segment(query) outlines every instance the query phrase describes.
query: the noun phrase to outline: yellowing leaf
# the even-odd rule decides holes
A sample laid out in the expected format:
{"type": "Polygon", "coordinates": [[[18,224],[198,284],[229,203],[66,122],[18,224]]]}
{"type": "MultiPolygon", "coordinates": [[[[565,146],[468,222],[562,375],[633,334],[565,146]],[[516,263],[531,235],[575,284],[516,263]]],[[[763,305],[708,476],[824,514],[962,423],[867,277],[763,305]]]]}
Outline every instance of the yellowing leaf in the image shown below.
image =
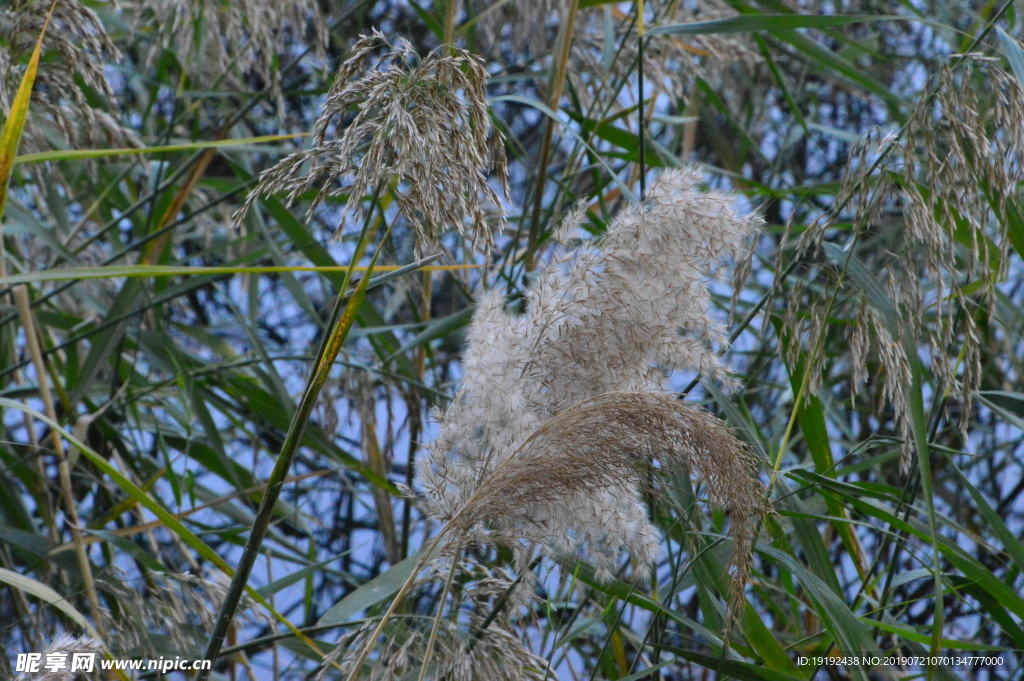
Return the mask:
{"type": "Polygon", "coordinates": [[[56,3],[54,1],[33,51],[29,63],[11,107],[9,116],[0,135],[0,220],[2,220],[6,204],[9,184],[15,159],[27,118],[32,90],[36,78],[44,37],[56,3]]]}

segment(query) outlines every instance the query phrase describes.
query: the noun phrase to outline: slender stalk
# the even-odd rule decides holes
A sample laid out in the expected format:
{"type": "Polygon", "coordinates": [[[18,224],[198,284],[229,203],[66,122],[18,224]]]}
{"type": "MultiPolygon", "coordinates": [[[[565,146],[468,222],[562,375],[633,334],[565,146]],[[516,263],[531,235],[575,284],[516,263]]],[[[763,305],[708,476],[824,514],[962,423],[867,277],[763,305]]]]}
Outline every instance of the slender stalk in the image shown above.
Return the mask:
{"type": "MultiPolygon", "coordinates": [[[[525,263],[527,272],[531,272],[535,266],[535,255],[539,244],[540,230],[540,218],[547,175],[547,163],[551,150],[555,121],[547,118],[538,161],[538,174],[534,189],[534,204],[525,263]]],[[[557,113],[562,95],[573,38],[575,21],[578,10],[578,0],[569,0],[565,13],[559,39],[559,51],[554,63],[548,88],[548,106],[557,113]]]]}
{"type": "Polygon", "coordinates": [[[646,170],[645,145],[644,84],[644,5],[643,0],[638,0],[637,7],[638,39],[638,125],[639,151],[639,164],[640,174],[639,178],[640,190],[640,200],[644,201],[646,194],[646,170]]]}
{"type": "Polygon", "coordinates": [[[443,589],[441,593],[437,610],[422,662],[418,681],[425,681],[428,670],[429,662],[432,656],[441,621],[443,617],[445,603],[453,580],[454,575],[457,569],[460,551],[456,550],[452,558],[452,564],[447,576],[443,589]]]}
{"type": "Polygon", "coordinates": [[[448,45],[449,52],[453,52],[455,39],[454,37],[457,11],[458,7],[458,0],[448,0],[446,11],[442,44],[448,45]]]}
{"type": "MultiPolygon", "coordinates": [[[[382,250],[377,249],[370,264],[352,296],[346,301],[344,293],[350,281],[354,266],[364,252],[376,229],[371,227],[372,208],[367,214],[357,251],[344,281],[323,342],[319,350],[313,371],[295,413],[273,470],[267,482],[267,487],[242,554],[217,618],[203,658],[211,661],[217,658],[258,555],[260,546],[269,526],[275,506],[321,389],[354,322],[365,295],[372,271],[382,250]]],[[[205,681],[211,670],[207,669],[197,674],[198,681],[205,681]]],[[[390,233],[390,225],[384,237],[390,233]]]]}
{"type": "MultiPolygon", "coordinates": [[[[418,388],[413,385],[408,405],[410,424],[410,438],[406,470],[406,484],[411,490],[415,477],[415,458],[422,429],[421,396],[418,388]]],[[[421,296],[420,322],[428,325],[431,314],[433,279],[431,270],[423,273],[421,296]]],[[[411,534],[412,512],[412,499],[405,498],[403,504],[402,532],[400,553],[403,559],[408,555],[409,539],[411,534]]],[[[420,384],[424,383],[426,356],[426,344],[416,347],[413,363],[415,378],[420,384]]]]}
{"type": "MultiPolygon", "coordinates": [[[[57,463],[65,510],[82,578],[97,632],[105,639],[106,635],[102,614],[89,559],[83,541],[70,473],[70,468],[59,432],[51,428],[52,442],[57,463]]],[[[47,417],[56,423],[57,417],[52,396],[49,387],[46,367],[31,311],[29,298],[26,286],[21,285],[14,288],[13,293],[18,314],[25,332],[26,343],[34,365],[37,384],[47,417]]]]}
{"type": "Polygon", "coordinates": [[[352,669],[346,681],[354,681],[359,675],[362,665],[374,647],[384,628],[412,586],[419,571],[430,557],[446,533],[447,527],[441,531],[441,533],[424,548],[421,556],[408,577],[394,597],[388,608],[367,640],[353,664],[352,669]]]}

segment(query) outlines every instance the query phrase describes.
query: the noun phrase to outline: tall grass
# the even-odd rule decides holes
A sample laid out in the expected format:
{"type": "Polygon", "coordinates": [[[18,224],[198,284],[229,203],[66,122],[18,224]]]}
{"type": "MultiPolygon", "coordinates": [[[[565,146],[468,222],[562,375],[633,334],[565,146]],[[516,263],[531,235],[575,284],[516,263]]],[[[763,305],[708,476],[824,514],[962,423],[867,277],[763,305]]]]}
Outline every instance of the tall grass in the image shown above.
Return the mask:
{"type": "Polygon", "coordinates": [[[1024,503],[1022,339],[1024,52],[1012,3],[838,3],[827,8],[768,0],[451,2],[138,0],[20,0],[0,10],[3,209],[0,236],[0,602],[0,675],[14,677],[15,654],[97,651],[105,658],[211,657],[217,678],[455,679],[735,679],[1020,678],[1024,642],[1024,503]],[[850,662],[850,655],[956,656],[891,667],[850,662]]]}

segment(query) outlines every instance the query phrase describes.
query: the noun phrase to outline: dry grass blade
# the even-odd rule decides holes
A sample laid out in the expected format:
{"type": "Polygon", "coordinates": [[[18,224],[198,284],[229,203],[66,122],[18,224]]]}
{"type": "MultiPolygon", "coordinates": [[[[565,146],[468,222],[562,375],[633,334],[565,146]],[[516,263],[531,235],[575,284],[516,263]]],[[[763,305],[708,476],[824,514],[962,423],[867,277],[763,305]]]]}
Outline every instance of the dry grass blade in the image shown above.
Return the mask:
{"type": "MultiPolygon", "coordinates": [[[[26,70],[22,78],[13,103],[7,111],[7,118],[0,136],[0,221],[4,215],[11,176],[15,159],[28,116],[32,92],[38,71],[38,67],[46,31],[49,25],[50,14],[39,33],[26,70]]],[[[6,258],[3,248],[2,227],[0,227],[0,276],[6,276],[6,258]]]]}

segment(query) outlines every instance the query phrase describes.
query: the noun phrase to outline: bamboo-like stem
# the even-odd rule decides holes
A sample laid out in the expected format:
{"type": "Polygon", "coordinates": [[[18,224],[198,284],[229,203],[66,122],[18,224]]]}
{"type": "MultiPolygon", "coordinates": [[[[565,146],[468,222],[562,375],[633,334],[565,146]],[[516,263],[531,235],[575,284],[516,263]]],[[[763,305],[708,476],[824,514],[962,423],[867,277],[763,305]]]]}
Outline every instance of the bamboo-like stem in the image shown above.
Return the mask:
{"type": "MultiPolygon", "coordinates": [[[[56,512],[46,482],[46,470],[34,421],[31,415],[23,412],[24,421],[29,447],[36,464],[38,476],[36,483],[36,492],[38,496],[37,504],[48,530],[51,543],[55,545],[61,543],[55,520],[56,512]]],[[[23,373],[19,370],[14,372],[14,378],[17,385],[21,386],[24,382],[23,373]]],[[[4,295],[0,299],[8,297],[4,295]]]]}
{"type": "MultiPolygon", "coordinates": [[[[372,208],[368,212],[352,263],[344,278],[334,310],[310,377],[299,404],[292,418],[289,429],[276,462],[238,565],[233,576],[210,637],[204,657],[207,661],[217,658],[256,560],[260,546],[268,528],[292,461],[298,449],[317,398],[363,302],[372,271],[383,248],[378,248],[355,292],[346,300],[345,294],[356,262],[362,257],[376,229],[371,223],[373,212],[372,208]]],[[[200,681],[207,679],[211,669],[200,670],[196,678],[200,681]]],[[[385,240],[392,229],[390,224],[384,235],[385,240]]],[[[376,204],[380,192],[376,192],[372,203],[376,204]]]]}
{"type": "MultiPolygon", "coordinates": [[[[540,235],[540,217],[542,210],[544,187],[547,177],[547,164],[551,149],[555,122],[550,116],[547,120],[538,160],[538,171],[534,189],[534,202],[525,260],[527,272],[535,268],[535,257],[540,235]]],[[[557,113],[562,95],[574,32],[574,28],[578,7],[578,0],[569,0],[563,19],[558,46],[559,50],[554,63],[548,87],[548,106],[557,113]]]]}
{"type": "Polygon", "coordinates": [[[443,618],[444,606],[458,565],[458,561],[460,552],[456,550],[452,558],[452,564],[447,576],[440,598],[428,642],[422,661],[418,681],[425,681],[428,669],[429,662],[432,656],[441,621],[443,618]]]}
{"type": "MultiPolygon", "coordinates": [[[[70,468],[59,432],[51,428],[52,442],[57,462],[62,495],[82,578],[97,632],[105,639],[106,635],[101,609],[89,560],[82,538],[70,474],[70,468]]],[[[26,287],[22,285],[14,288],[13,293],[18,314],[25,332],[26,345],[29,351],[35,370],[37,384],[47,417],[56,423],[57,417],[47,375],[47,371],[33,317],[26,287]]]]}
{"type": "Polygon", "coordinates": [[[646,172],[645,141],[644,88],[644,0],[638,0],[637,7],[638,47],[638,120],[639,156],[639,170],[640,200],[643,201],[646,197],[646,172]]]}
{"type": "Polygon", "coordinates": [[[449,52],[454,51],[456,17],[458,5],[458,0],[448,0],[446,11],[442,44],[449,46],[449,52]]]}
{"type": "MultiPolygon", "coordinates": [[[[410,438],[406,469],[406,484],[411,490],[415,477],[415,457],[419,445],[418,440],[422,430],[422,417],[420,409],[420,390],[414,386],[411,390],[411,399],[407,402],[410,415],[410,438]]],[[[428,324],[431,316],[433,281],[432,272],[428,270],[423,273],[421,296],[420,323],[428,324]]],[[[412,499],[405,498],[403,506],[402,531],[400,554],[403,559],[408,555],[409,539],[411,533],[412,511],[412,499]]],[[[413,363],[414,374],[419,384],[424,384],[426,353],[426,345],[420,345],[415,351],[413,363]]]]}
{"type": "MultiPolygon", "coordinates": [[[[371,492],[378,515],[378,528],[383,538],[388,561],[393,565],[400,561],[401,539],[397,536],[392,503],[392,495],[386,490],[373,485],[371,492]]],[[[387,469],[385,459],[378,443],[378,433],[374,416],[375,398],[372,393],[366,398],[371,401],[361,419],[361,435],[363,451],[368,468],[382,478],[387,479],[387,469]]]]}

